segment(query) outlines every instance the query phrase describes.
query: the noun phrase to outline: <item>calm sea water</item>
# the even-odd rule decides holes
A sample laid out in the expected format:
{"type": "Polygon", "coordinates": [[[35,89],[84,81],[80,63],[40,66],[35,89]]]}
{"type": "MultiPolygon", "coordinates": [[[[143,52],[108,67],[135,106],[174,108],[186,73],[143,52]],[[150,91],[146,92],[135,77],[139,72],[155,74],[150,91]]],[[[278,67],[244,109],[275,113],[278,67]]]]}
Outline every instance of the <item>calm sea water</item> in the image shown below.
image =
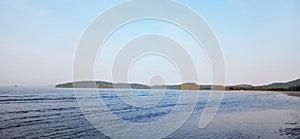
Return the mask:
{"type": "MultiPolygon", "coordinates": [[[[197,128],[199,119],[209,95],[209,91],[200,91],[200,96],[193,113],[189,119],[177,130],[165,138],[299,138],[298,134],[297,136],[300,120],[300,97],[294,97],[276,92],[225,92],[225,94],[218,112],[215,118],[211,121],[209,125],[202,129],[197,128]]],[[[85,117],[78,105],[73,89],[41,88],[43,89],[33,88],[0,88],[0,138],[12,138],[16,137],[35,138],[107,138],[104,134],[97,130],[85,117]]],[[[108,108],[116,115],[126,121],[131,122],[139,123],[155,121],[166,115],[173,109],[176,104],[177,98],[180,93],[197,93],[192,91],[183,91],[171,90],[167,91],[166,96],[159,103],[152,107],[141,109],[121,102],[116,93],[117,91],[129,99],[135,99],[136,95],[140,96],[149,95],[149,90],[133,90],[135,95],[129,94],[127,90],[100,89],[99,95],[106,103],[108,108]]],[[[90,99],[96,99],[96,97],[90,96],[90,99]]],[[[88,93],[90,89],[84,89],[88,93]]]]}

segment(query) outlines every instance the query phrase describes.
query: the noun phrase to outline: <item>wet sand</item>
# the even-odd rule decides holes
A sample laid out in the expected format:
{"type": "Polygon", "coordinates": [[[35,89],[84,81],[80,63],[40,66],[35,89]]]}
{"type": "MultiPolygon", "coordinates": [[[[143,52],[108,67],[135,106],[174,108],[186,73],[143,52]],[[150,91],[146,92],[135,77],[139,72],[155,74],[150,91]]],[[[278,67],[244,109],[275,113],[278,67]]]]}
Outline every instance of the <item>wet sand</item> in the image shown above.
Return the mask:
{"type": "Polygon", "coordinates": [[[300,97],[300,91],[284,91],[286,92],[282,92],[284,93],[291,96],[295,96],[300,97]]]}
{"type": "Polygon", "coordinates": [[[224,137],[230,136],[233,137],[237,137],[238,135],[242,138],[246,138],[250,137],[251,138],[296,138],[296,139],[300,138],[300,119],[299,110],[295,109],[291,109],[287,110],[265,110],[261,111],[243,112],[223,114],[218,115],[213,122],[209,125],[207,130],[210,130],[216,132],[220,135],[225,134],[224,137]],[[232,134],[234,135],[227,134],[233,131],[238,131],[240,134],[232,134]],[[219,132],[223,130],[225,132],[219,132]]]}
{"type": "Polygon", "coordinates": [[[214,119],[203,129],[199,129],[198,125],[200,113],[193,115],[189,121],[177,132],[166,138],[174,138],[178,137],[189,138],[277,138],[283,138],[300,139],[300,117],[299,113],[300,109],[275,109],[273,110],[265,110],[242,112],[222,113],[218,113],[214,119]]]}

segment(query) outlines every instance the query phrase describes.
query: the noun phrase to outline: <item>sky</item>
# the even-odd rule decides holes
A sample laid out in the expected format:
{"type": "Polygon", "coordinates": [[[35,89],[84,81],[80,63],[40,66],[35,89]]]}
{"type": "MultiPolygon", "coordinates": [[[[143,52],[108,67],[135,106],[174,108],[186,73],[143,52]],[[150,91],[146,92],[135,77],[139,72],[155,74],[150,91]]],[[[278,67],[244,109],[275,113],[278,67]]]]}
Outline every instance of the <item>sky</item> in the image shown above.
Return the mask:
{"type": "MultiPolygon", "coordinates": [[[[77,46],[84,31],[97,16],[114,6],[126,1],[116,0],[92,0],[83,2],[78,0],[22,0],[0,0],[0,86],[11,86],[15,85],[24,86],[48,86],[73,80],[73,64],[77,46]]],[[[218,39],[224,55],[226,70],[226,81],[227,85],[238,84],[247,84],[258,85],[276,82],[283,82],[300,78],[300,38],[300,0],[247,0],[243,1],[237,0],[212,1],[196,0],[178,0],[177,2],[189,7],[203,18],[214,32],[218,39]]],[[[193,38],[183,30],[171,24],[155,20],[142,20],[125,25],[119,29],[108,38],[102,49],[98,54],[95,64],[95,80],[112,81],[112,69],[115,58],[126,43],[136,37],[145,34],[162,34],[178,41],[192,58],[198,72],[199,84],[210,84],[212,76],[209,62],[201,46],[199,47],[193,38]]],[[[128,73],[129,82],[134,82],[150,84],[151,78],[160,75],[166,84],[176,84],[181,82],[180,74],[172,63],[162,57],[151,55],[135,61],[128,73]]]]}

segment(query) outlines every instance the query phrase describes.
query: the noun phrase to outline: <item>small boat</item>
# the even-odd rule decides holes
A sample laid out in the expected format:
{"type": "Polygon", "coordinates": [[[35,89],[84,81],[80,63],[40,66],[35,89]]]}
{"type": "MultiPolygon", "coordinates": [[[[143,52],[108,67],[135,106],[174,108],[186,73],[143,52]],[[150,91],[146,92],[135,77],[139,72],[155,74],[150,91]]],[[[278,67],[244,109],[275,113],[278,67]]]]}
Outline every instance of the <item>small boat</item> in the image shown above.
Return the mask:
{"type": "Polygon", "coordinates": [[[16,85],[14,85],[14,87],[19,87],[16,85]]]}

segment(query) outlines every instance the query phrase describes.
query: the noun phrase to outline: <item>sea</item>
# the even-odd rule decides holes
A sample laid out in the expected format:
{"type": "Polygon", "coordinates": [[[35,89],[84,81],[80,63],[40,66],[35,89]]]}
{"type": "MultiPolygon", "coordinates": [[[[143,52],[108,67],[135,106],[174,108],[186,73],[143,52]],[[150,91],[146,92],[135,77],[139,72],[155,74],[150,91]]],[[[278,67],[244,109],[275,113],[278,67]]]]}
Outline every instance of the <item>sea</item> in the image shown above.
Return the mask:
{"type": "Polygon", "coordinates": [[[83,89],[61,88],[40,88],[2,87],[0,90],[0,138],[136,138],[155,138],[159,137],[164,138],[300,138],[300,97],[290,96],[280,92],[242,91],[225,91],[224,95],[219,91],[215,91],[203,90],[199,91],[179,90],[121,89],[83,89]],[[207,113],[211,118],[204,127],[199,127],[200,119],[207,113]],[[212,101],[208,105],[208,99],[215,93],[222,97],[212,101]],[[204,111],[211,108],[217,108],[217,112],[211,111],[204,111]]]}

